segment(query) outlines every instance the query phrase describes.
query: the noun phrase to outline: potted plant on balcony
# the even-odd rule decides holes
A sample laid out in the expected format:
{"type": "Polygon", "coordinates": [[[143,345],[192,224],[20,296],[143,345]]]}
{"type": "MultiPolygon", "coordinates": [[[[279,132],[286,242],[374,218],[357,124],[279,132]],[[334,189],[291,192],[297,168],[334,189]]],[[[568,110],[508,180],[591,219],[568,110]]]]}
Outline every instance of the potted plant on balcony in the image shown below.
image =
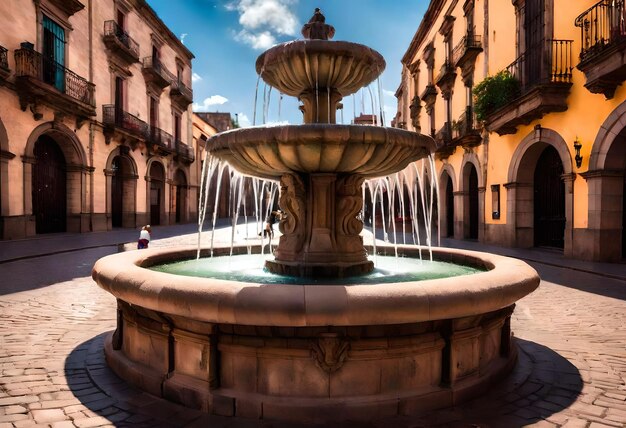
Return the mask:
{"type": "Polygon", "coordinates": [[[477,121],[484,122],[490,114],[503,107],[512,101],[520,95],[520,83],[518,79],[509,72],[505,70],[500,72],[493,76],[489,76],[476,85],[473,91],[474,97],[474,109],[477,121]]]}

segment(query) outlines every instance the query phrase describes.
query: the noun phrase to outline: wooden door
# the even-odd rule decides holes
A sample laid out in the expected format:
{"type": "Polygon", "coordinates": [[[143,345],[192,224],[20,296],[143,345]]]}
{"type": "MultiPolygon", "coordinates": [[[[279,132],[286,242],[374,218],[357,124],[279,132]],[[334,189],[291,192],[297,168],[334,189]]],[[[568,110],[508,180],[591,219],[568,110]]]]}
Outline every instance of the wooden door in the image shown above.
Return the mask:
{"type": "Polygon", "coordinates": [[[46,136],[42,136],[36,141],[34,149],[35,162],[33,166],[32,179],[32,197],[33,213],[36,223],[36,233],[40,234],[62,232],[66,232],[66,205],[67,201],[66,182],[66,165],[65,158],[61,150],[54,140],[46,136]]]}
{"type": "Polygon", "coordinates": [[[534,234],[535,246],[542,246],[558,248],[564,248],[565,212],[565,187],[562,179],[563,167],[559,154],[554,147],[548,146],[539,157],[534,174],[534,234]]]}

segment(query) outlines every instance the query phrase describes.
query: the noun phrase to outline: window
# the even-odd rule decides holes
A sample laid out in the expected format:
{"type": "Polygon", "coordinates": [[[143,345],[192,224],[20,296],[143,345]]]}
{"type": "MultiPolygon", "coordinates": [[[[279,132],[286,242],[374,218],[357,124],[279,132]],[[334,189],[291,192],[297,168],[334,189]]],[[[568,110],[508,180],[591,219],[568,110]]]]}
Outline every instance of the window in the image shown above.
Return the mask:
{"type": "Polygon", "coordinates": [[[65,88],[65,29],[47,16],[43,14],[43,41],[42,45],[43,65],[43,81],[56,87],[59,91],[64,92],[65,88]]]}

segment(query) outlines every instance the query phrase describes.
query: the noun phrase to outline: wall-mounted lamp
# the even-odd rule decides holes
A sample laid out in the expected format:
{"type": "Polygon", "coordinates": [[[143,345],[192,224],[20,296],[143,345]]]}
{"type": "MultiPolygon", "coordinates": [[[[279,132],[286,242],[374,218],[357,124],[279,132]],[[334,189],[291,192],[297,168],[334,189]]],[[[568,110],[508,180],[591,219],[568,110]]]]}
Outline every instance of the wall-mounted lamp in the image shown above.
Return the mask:
{"type": "Polygon", "coordinates": [[[574,142],[573,146],[575,150],[575,161],[577,168],[580,168],[582,164],[583,157],[580,155],[580,151],[582,147],[582,143],[579,140],[577,136],[574,142]]]}
{"type": "Polygon", "coordinates": [[[500,219],[500,185],[498,184],[494,184],[496,185],[491,185],[492,201],[492,219],[500,219]]]}

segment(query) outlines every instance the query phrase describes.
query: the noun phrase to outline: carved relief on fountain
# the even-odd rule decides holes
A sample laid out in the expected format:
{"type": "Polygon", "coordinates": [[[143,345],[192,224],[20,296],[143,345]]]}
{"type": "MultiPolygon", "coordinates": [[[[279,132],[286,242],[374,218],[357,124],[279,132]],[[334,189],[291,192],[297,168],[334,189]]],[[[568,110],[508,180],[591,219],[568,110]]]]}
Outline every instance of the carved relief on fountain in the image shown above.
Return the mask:
{"type": "Polygon", "coordinates": [[[280,247],[283,252],[295,254],[299,252],[304,244],[306,219],[306,196],[304,184],[301,178],[296,174],[285,174],[281,177],[280,184],[280,193],[279,204],[283,212],[283,217],[279,224],[279,231],[283,234],[280,239],[280,247]]]}

